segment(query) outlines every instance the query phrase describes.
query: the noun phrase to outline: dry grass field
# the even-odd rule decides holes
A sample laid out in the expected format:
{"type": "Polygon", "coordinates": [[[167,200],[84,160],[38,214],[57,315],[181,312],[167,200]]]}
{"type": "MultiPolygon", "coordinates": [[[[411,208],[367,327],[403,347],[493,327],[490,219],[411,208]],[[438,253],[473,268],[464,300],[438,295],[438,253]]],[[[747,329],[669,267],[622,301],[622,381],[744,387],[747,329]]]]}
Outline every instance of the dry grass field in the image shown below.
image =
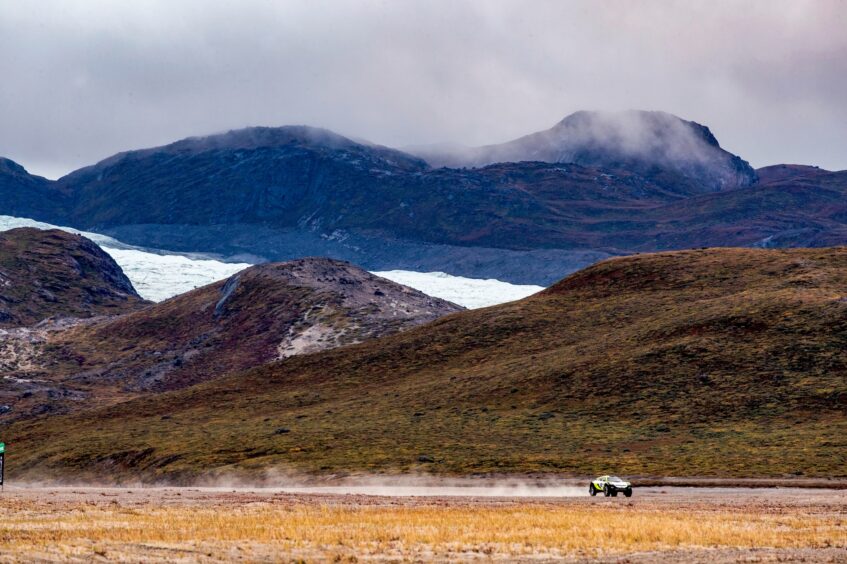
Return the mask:
{"type": "Polygon", "coordinates": [[[412,497],[287,493],[273,490],[224,490],[180,488],[18,488],[6,490],[0,501],[0,563],[37,560],[76,561],[107,560],[126,561],[384,561],[471,560],[548,561],[552,560],[661,561],[844,561],[847,557],[847,492],[828,490],[771,489],[747,490],[680,488],[644,488],[631,499],[575,497],[552,498],[444,497],[412,497]]]}

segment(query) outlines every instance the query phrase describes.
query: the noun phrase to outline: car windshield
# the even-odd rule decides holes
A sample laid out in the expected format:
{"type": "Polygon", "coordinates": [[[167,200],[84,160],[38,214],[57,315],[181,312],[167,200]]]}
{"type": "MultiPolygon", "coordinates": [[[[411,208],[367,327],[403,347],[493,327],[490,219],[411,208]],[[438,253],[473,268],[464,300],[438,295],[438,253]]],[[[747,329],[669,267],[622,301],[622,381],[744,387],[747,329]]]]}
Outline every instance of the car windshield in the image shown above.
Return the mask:
{"type": "Polygon", "coordinates": [[[618,482],[622,481],[621,478],[620,478],[616,476],[612,476],[608,478],[609,481],[618,482]]]}

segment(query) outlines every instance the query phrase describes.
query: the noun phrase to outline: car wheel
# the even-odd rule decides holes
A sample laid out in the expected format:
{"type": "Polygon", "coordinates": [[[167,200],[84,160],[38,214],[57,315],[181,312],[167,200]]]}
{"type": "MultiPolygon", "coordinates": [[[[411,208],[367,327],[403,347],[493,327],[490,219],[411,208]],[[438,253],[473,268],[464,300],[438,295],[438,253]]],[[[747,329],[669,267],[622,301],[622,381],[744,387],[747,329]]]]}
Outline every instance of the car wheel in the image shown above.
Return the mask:
{"type": "Polygon", "coordinates": [[[589,494],[592,496],[596,496],[596,494],[597,492],[592,482],[592,484],[589,485],[589,494]]]}
{"type": "Polygon", "coordinates": [[[609,497],[611,494],[611,492],[608,486],[604,486],[604,495],[605,497],[609,497]]]}
{"type": "Polygon", "coordinates": [[[629,498],[630,497],[632,496],[632,490],[631,488],[627,488],[624,492],[625,497],[629,498]]]}

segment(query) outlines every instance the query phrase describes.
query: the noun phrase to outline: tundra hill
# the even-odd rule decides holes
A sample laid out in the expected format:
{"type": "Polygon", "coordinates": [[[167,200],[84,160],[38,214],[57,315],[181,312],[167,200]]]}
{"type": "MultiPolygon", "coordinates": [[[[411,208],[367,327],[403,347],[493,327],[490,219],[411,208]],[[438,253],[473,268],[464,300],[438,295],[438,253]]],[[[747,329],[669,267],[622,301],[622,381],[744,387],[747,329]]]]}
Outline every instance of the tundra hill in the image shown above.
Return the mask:
{"type": "Polygon", "coordinates": [[[815,166],[791,164],[779,164],[764,167],[756,170],[759,184],[769,184],[773,182],[796,179],[811,176],[823,176],[832,172],[815,166]]]}
{"type": "Polygon", "coordinates": [[[551,472],[583,475],[612,471],[630,475],[718,476],[845,476],[847,452],[847,248],[806,250],[713,249],[632,256],[608,260],[572,275],[542,293],[517,302],[454,314],[405,332],[350,347],[296,357],[173,392],[65,416],[15,422],[2,431],[14,451],[11,472],[18,476],[191,481],[202,476],[240,474],[260,478],[270,470],[319,473],[366,472],[508,473],[551,472]]]}
{"type": "Polygon", "coordinates": [[[51,336],[39,354],[10,374],[18,380],[14,391],[0,399],[10,407],[7,420],[49,410],[55,412],[112,402],[142,394],[182,388],[288,356],[348,345],[407,329],[464,308],[376,276],[347,263],[319,258],[312,258],[283,263],[258,265],[244,270],[225,280],[191,291],[129,315],[74,327],[51,336]]]}
{"type": "Polygon", "coordinates": [[[0,233],[0,327],[32,325],[49,317],[86,317],[124,313],[138,309],[147,303],[139,297],[130,282],[113,259],[92,242],[81,236],[58,230],[41,230],[30,228],[19,228],[0,233]]]}

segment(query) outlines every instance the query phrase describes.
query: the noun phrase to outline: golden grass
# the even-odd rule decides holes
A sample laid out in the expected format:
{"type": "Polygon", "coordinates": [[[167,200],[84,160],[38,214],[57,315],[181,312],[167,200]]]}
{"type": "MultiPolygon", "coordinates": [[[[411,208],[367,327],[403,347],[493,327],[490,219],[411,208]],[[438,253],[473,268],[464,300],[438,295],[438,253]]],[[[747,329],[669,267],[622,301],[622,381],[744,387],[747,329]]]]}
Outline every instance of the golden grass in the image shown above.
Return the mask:
{"type": "Polygon", "coordinates": [[[621,554],[631,552],[710,548],[847,548],[847,518],[843,515],[766,514],[729,510],[660,510],[631,507],[587,507],[526,504],[502,507],[420,506],[416,507],[296,505],[282,507],[262,502],[232,507],[108,507],[78,503],[61,509],[3,508],[0,524],[0,561],[37,555],[58,558],[99,554],[119,558],[145,557],[145,550],[189,552],[198,558],[227,558],[235,549],[248,559],[283,554],[312,558],[386,556],[405,558],[450,558],[474,553],[507,557],[621,554]]]}

